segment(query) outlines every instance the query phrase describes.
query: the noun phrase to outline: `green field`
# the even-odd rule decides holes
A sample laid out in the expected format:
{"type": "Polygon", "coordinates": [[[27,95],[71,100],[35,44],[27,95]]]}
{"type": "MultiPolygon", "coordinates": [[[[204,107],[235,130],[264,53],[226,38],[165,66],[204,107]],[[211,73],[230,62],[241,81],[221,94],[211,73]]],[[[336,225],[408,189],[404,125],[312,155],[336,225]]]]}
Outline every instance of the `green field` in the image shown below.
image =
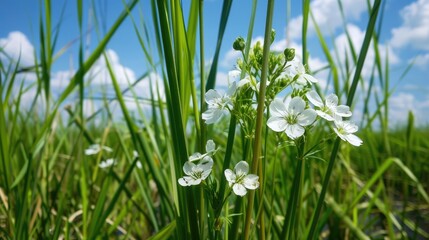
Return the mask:
{"type": "MultiPolygon", "coordinates": [[[[103,23],[94,24],[99,37],[94,48],[87,52],[83,30],[85,11],[82,0],[76,0],[78,23],[81,34],[73,44],[79,50],[74,54],[78,65],[61,92],[52,92],[52,67],[59,55],[67,51],[69,46],[56,46],[61,19],[52,19],[51,0],[40,1],[39,43],[34,65],[22,69],[20,62],[0,58],[0,239],[317,239],[429,239],[429,127],[417,126],[412,112],[405,112],[408,122],[394,126],[389,118],[389,100],[395,88],[391,82],[388,57],[379,52],[377,33],[382,30],[377,23],[384,10],[381,0],[368,4],[367,25],[364,41],[344,65],[334,61],[335,53],[328,49],[329,38],[318,27],[311,14],[310,1],[303,0],[302,52],[289,48],[277,52],[270,48],[276,37],[272,24],[274,0],[267,1],[264,41],[251,43],[256,8],[251,9],[247,36],[238,36],[235,42],[223,42],[223,32],[227,26],[231,1],[225,0],[219,17],[218,42],[232,47],[241,55],[229,77],[229,89],[216,87],[220,46],[215,48],[214,57],[205,55],[204,1],[193,1],[184,7],[180,1],[132,1],[123,5],[123,11],[105,31],[99,31],[103,23]],[[116,71],[106,47],[123,24],[131,24],[139,41],[147,68],[136,81],[124,86],[120,81],[122,72],[116,71]],[[328,63],[323,69],[309,69],[306,32],[309,21],[314,22],[321,49],[328,63]],[[100,59],[106,63],[108,84],[113,93],[94,96],[89,92],[91,77],[90,70],[100,59]],[[361,74],[369,49],[375,52],[373,69],[368,79],[361,74]],[[313,75],[322,70],[329,72],[326,90],[313,75]],[[151,8],[151,22],[144,21],[138,10],[143,6],[151,8]],[[87,100],[96,98],[102,103],[88,113],[87,100]],[[149,82],[147,92],[136,91],[135,85],[144,81],[149,82]],[[356,125],[347,120],[357,110],[362,113],[356,125]],[[33,84],[24,84],[26,73],[37,77],[33,84]],[[154,29],[155,41],[151,41],[147,36],[148,29],[154,29]],[[35,92],[31,99],[26,98],[28,92],[35,92]]],[[[401,73],[406,80],[408,68],[401,73]]]]}

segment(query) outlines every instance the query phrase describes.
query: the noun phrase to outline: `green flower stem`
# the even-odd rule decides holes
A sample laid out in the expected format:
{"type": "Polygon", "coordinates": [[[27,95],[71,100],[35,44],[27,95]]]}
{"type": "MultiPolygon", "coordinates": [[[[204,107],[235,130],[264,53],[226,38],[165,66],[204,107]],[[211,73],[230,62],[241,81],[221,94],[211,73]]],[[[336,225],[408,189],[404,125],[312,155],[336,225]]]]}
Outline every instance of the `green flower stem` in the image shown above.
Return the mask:
{"type": "MultiPolygon", "coordinates": [[[[231,161],[235,132],[237,122],[236,118],[234,114],[231,115],[231,116],[229,128],[227,146],[224,160],[223,164],[222,173],[227,169],[228,169],[231,161]]],[[[222,208],[224,201],[223,201],[225,194],[226,178],[222,177],[221,179],[219,192],[219,196],[218,200],[222,202],[216,203],[217,205],[214,210],[215,210],[215,218],[219,218],[221,211],[222,213],[222,208]]]]}
{"type": "Polygon", "coordinates": [[[294,224],[297,222],[295,218],[297,207],[299,204],[299,200],[301,197],[301,185],[304,169],[304,143],[302,138],[296,141],[298,153],[298,158],[297,156],[298,163],[296,169],[296,174],[294,177],[293,184],[290,193],[291,193],[288,201],[288,205],[286,214],[284,219],[283,228],[280,239],[294,239],[291,236],[294,224]]]}
{"type": "MultiPolygon", "coordinates": [[[[205,97],[205,74],[204,70],[205,66],[204,55],[204,40],[203,5],[203,0],[199,0],[199,32],[200,36],[199,41],[200,39],[200,108],[201,108],[199,117],[200,127],[200,143],[199,148],[201,151],[205,148],[206,138],[206,130],[204,121],[202,118],[202,113],[206,110],[205,97]]],[[[205,210],[204,191],[203,186],[200,189],[200,236],[201,239],[205,239],[204,234],[204,227],[205,219],[207,214],[205,210]]],[[[196,107],[198,106],[193,106],[196,107]]]]}
{"type": "Polygon", "coordinates": [[[200,120],[201,124],[200,135],[201,139],[200,140],[200,150],[204,149],[206,142],[206,130],[204,121],[202,118],[202,113],[206,110],[205,97],[205,91],[206,93],[205,84],[206,84],[205,80],[205,76],[204,43],[204,36],[203,5],[204,1],[200,0],[199,9],[199,17],[200,49],[200,104],[201,108],[200,115],[200,120]]]}
{"type": "MultiPolygon", "coordinates": [[[[270,47],[271,41],[270,42],[271,36],[272,20],[274,4],[274,0],[268,0],[267,12],[264,41],[263,54],[263,63],[261,77],[260,94],[258,99],[257,116],[256,120],[255,137],[253,155],[251,172],[255,173],[258,171],[260,155],[261,155],[261,148],[263,119],[265,104],[265,94],[267,78],[268,70],[268,64],[270,47]]],[[[250,191],[248,200],[249,200],[246,212],[245,226],[244,231],[244,239],[249,239],[250,233],[250,229],[254,199],[255,191],[250,191]]],[[[261,182],[260,185],[264,185],[261,182]]],[[[264,176],[260,176],[261,178],[264,176]]]]}
{"type": "Polygon", "coordinates": [[[204,186],[200,185],[202,186],[199,186],[200,190],[200,210],[199,208],[200,216],[199,215],[200,220],[199,222],[200,228],[200,239],[205,239],[204,236],[204,232],[205,226],[204,228],[205,223],[205,219],[206,213],[205,209],[204,192],[204,186]]]}

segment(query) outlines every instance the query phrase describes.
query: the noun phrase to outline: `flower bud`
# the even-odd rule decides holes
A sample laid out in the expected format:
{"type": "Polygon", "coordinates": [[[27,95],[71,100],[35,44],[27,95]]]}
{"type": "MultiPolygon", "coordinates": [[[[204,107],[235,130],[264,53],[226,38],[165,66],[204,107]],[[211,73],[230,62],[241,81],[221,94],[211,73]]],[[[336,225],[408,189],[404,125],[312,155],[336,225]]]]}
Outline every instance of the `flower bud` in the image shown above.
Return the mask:
{"type": "Polygon", "coordinates": [[[273,43],[275,39],[276,33],[277,32],[273,29],[272,28],[271,33],[270,43],[273,43]]]}
{"type": "Polygon", "coordinates": [[[295,49],[293,48],[286,48],[284,51],[284,53],[286,61],[292,61],[294,59],[295,55],[295,49]]]}
{"type": "Polygon", "coordinates": [[[245,47],[245,41],[242,37],[238,37],[238,39],[237,37],[233,44],[233,49],[237,51],[243,51],[245,47]]]}

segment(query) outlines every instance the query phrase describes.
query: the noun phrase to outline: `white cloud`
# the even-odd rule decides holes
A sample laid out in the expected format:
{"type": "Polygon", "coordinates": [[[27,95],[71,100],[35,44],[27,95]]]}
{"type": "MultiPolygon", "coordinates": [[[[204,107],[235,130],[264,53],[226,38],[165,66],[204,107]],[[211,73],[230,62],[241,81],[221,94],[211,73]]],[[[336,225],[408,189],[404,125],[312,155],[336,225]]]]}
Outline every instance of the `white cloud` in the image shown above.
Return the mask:
{"type": "Polygon", "coordinates": [[[415,65],[425,70],[429,63],[429,53],[425,53],[427,54],[421,54],[416,56],[414,59],[410,60],[410,62],[414,62],[414,66],[415,65]]]}
{"type": "MultiPolygon", "coordinates": [[[[351,50],[345,32],[335,38],[335,47],[338,53],[339,57],[336,61],[343,66],[344,66],[347,56],[349,63],[353,63],[351,50]]],[[[356,54],[360,54],[359,53],[366,33],[357,26],[352,24],[348,24],[347,27],[356,54]]],[[[389,64],[395,64],[399,63],[399,58],[394,52],[391,47],[384,44],[379,43],[378,46],[379,54],[384,66],[385,57],[388,56],[389,64]]],[[[362,75],[367,78],[371,73],[373,66],[375,62],[375,53],[372,41],[368,50],[364,66],[362,70],[362,75]]],[[[335,56],[335,54],[332,50],[332,55],[335,56]]]]}
{"type": "Polygon", "coordinates": [[[427,96],[423,99],[419,99],[414,95],[407,93],[401,92],[389,98],[390,114],[390,119],[392,119],[394,125],[399,124],[405,124],[408,119],[408,112],[412,111],[415,117],[416,125],[424,125],[429,123],[427,116],[429,113],[429,96],[427,96]]]}
{"type": "MultiPolygon", "coordinates": [[[[234,67],[236,64],[237,59],[242,57],[242,55],[240,51],[237,51],[232,48],[230,48],[225,55],[222,61],[221,62],[221,66],[230,70],[234,69],[234,67]]],[[[263,46],[264,38],[260,36],[257,36],[257,37],[251,40],[251,47],[259,41],[263,46]]]]}
{"type": "MultiPolygon", "coordinates": [[[[110,65],[115,75],[116,79],[120,85],[128,85],[128,82],[133,82],[136,78],[134,73],[131,69],[124,66],[119,62],[119,57],[115,51],[111,49],[106,49],[106,55],[110,65]]],[[[107,67],[106,60],[102,54],[99,59],[95,62],[90,71],[86,75],[87,79],[91,81],[92,84],[106,84],[110,85],[112,81],[107,67]]]]}
{"type": "Polygon", "coordinates": [[[222,61],[221,62],[221,66],[225,68],[231,68],[236,64],[236,60],[240,57],[241,57],[241,53],[240,52],[235,50],[231,48],[225,55],[222,61]]]}
{"type": "Polygon", "coordinates": [[[391,42],[392,46],[400,48],[402,47],[409,46],[419,50],[429,50],[429,0],[418,0],[403,8],[400,12],[401,17],[403,21],[401,26],[391,30],[392,36],[391,42]]]}
{"type": "MultiPolygon", "coordinates": [[[[342,26],[343,23],[339,6],[337,0],[315,0],[311,2],[310,7],[316,22],[322,32],[333,33],[338,27],[342,26]]],[[[367,10],[366,0],[345,0],[341,1],[345,17],[348,18],[345,20],[358,20],[363,12],[367,10]]],[[[298,16],[298,17],[291,19],[286,30],[289,35],[292,39],[300,39],[302,34],[302,23],[303,19],[302,15],[298,16]]],[[[310,16],[309,15],[308,30],[308,34],[310,35],[315,32],[315,28],[310,16]]]]}
{"type": "Polygon", "coordinates": [[[8,61],[9,58],[15,61],[20,60],[20,66],[30,66],[34,65],[34,53],[35,55],[34,47],[23,33],[18,31],[15,31],[8,34],[7,38],[0,38],[0,48],[2,48],[4,52],[0,52],[0,61],[8,61]]]}

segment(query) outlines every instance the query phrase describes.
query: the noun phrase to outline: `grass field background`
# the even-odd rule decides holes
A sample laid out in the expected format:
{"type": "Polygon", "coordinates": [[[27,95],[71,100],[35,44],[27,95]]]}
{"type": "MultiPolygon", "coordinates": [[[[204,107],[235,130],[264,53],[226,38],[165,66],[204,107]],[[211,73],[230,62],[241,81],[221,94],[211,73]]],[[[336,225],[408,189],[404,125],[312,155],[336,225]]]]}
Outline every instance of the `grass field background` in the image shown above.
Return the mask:
{"type": "MultiPolygon", "coordinates": [[[[39,40],[34,63],[23,68],[19,59],[0,57],[0,238],[9,239],[287,239],[429,239],[429,162],[429,127],[422,125],[417,126],[413,112],[404,112],[408,120],[401,125],[391,123],[389,100],[396,88],[392,82],[388,55],[380,51],[378,40],[383,12],[382,0],[368,1],[367,28],[362,46],[356,47],[349,38],[350,52],[328,51],[329,39],[317,26],[308,0],[303,0],[302,48],[295,51],[305,65],[309,60],[306,38],[308,22],[313,22],[323,52],[328,64],[320,69],[309,69],[310,74],[324,71],[327,75],[326,87],[312,86],[322,93],[334,92],[355,111],[360,112],[357,135],[363,140],[363,146],[355,147],[330,136],[328,124],[315,126],[305,137],[306,144],[318,146],[308,156],[302,157],[297,142],[270,130],[266,125],[268,113],[262,112],[247,122],[252,128],[247,129],[232,115],[215,124],[205,124],[201,114],[207,110],[203,93],[217,87],[220,44],[233,46],[233,42],[224,42],[223,33],[228,26],[232,1],[223,1],[222,12],[215,21],[219,21],[217,47],[209,46],[214,56],[207,57],[204,33],[214,29],[204,29],[205,14],[204,1],[193,1],[184,5],[179,1],[131,1],[123,4],[123,10],[111,26],[105,26],[94,17],[93,29],[97,34],[94,47],[86,48],[85,21],[88,13],[82,0],[76,0],[79,34],[73,43],[75,70],[67,73],[60,91],[54,91],[52,68],[59,56],[70,50],[71,46],[59,46],[55,44],[61,32],[61,19],[52,19],[51,0],[40,1],[40,21],[37,25],[39,40]],[[132,25],[145,58],[141,60],[146,69],[134,80],[115,66],[115,55],[107,49],[108,44],[124,23],[132,25]],[[218,149],[213,157],[214,165],[211,174],[216,184],[215,193],[206,190],[201,186],[181,187],[177,180],[183,176],[183,165],[194,152],[203,153],[208,139],[214,140],[218,149]],[[252,172],[259,175],[260,187],[243,197],[232,195],[217,210],[219,197],[227,196],[228,186],[224,178],[224,169],[232,169],[241,159],[250,163],[252,172]],[[360,74],[366,60],[374,64],[369,75],[360,74]],[[106,147],[89,156],[85,151],[95,144],[106,147]],[[101,77],[105,87],[96,88],[90,83],[101,77]],[[139,15],[143,7],[152,9],[150,16],[139,15]],[[110,160],[115,163],[107,167],[102,166],[110,160]],[[367,56],[368,48],[376,54],[367,56]],[[155,36],[154,40],[148,37],[148,31],[155,36]],[[144,89],[136,87],[142,83],[146,84],[144,89]],[[106,69],[98,69],[102,62],[106,69]],[[339,64],[337,58],[346,60],[339,64]]],[[[266,15],[265,43],[270,39],[273,1],[269,0],[263,11],[266,15]]],[[[248,35],[243,37],[247,43],[251,42],[256,9],[255,1],[247,24],[248,35]]],[[[246,44],[242,58],[248,57],[251,44],[246,44]]],[[[261,57],[261,65],[268,64],[268,53],[261,57]]],[[[261,82],[270,74],[261,68],[261,82]]],[[[406,80],[410,65],[399,75],[406,80]]],[[[93,5],[94,16],[101,6],[93,5]]],[[[286,91],[278,96],[283,97],[290,93],[286,91]]],[[[0,45],[0,54],[5,53],[0,45]]]]}

